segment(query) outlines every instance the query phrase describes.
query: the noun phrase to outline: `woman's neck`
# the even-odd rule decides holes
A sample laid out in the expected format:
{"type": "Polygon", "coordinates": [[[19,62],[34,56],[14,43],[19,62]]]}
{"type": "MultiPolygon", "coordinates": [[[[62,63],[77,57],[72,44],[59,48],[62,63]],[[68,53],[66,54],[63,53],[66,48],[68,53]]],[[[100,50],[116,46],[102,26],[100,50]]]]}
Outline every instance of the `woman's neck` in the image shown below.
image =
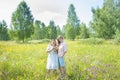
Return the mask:
{"type": "Polygon", "coordinates": [[[54,47],[56,45],[50,45],[54,47]]]}
{"type": "Polygon", "coordinates": [[[64,41],[61,41],[62,44],[64,41]]]}

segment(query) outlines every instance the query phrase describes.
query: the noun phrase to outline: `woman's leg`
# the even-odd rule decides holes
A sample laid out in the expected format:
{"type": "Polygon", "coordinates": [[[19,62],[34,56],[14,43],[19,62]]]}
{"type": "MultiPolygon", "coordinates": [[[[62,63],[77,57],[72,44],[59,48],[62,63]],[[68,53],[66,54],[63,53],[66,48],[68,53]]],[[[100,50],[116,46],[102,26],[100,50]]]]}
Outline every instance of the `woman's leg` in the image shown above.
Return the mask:
{"type": "Polygon", "coordinates": [[[66,71],[64,59],[63,57],[59,57],[59,70],[60,78],[65,79],[66,73],[66,71]]]}
{"type": "Polygon", "coordinates": [[[66,70],[65,66],[63,67],[61,67],[61,73],[62,77],[65,77],[66,75],[66,70]]]}
{"type": "Polygon", "coordinates": [[[47,79],[50,73],[50,70],[47,70],[46,73],[46,79],[47,79]]]}

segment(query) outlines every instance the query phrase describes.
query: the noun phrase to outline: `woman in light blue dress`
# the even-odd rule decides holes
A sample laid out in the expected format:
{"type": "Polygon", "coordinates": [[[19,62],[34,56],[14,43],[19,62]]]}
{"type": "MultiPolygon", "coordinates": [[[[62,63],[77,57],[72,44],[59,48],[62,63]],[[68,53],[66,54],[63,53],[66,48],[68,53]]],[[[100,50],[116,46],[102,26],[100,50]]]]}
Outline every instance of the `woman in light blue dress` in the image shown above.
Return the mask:
{"type": "Polygon", "coordinates": [[[58,68],[58,56],[57,51],[58,53],[57,44],[55,40],[51,40],[50,44],[48,46],[46,52],[47,50],[48,55],[47,62],[47,67],[46,65],[47,69],[47,75],[50,71],[51,70],[57,70],[58,68]]]}

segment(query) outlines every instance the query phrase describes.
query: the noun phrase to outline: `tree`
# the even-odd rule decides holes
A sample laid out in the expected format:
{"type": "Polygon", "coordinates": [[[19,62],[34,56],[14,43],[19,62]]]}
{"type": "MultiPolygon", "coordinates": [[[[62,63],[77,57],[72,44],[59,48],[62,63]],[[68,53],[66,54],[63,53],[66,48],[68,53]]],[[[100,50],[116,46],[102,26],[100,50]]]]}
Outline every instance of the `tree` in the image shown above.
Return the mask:
{"type": "Polygon", "coordinates": [[[66,37],[65,33],[66,29],[65,31],[66,25],[63,25],[61,32],[62,35],[65,39],[66,37]]]}
{"type": "Polygon", "coordinates": [[[56,27],[54,23],[54,21],[50,21],[49,26],[48,24],[48,29],[49,39],[56,39],[57,35],[57,32],[56,27]]]}
{"type": "Polygon", "coordinates": [[[66,32],[65,30],[66,34],[65,32],[66,38],[71,39],[75,39],[75,36],[79,35],[79,29],[80,31],[79,26],[79,20],[76,14],[74,5],[72,4],[70,4],[68,11],[68,16],[67,20],[66,29],[65,28],[66,32]]]}
{"type": "Polygon", "coordinates": [[[119,43],[120,41],[120,30],[117,29],[116,31],[115,38],[119,43]]]}
{"type": "Polygon", "coordinates": [[[38,40],[39,39],[44,39],[45,37],[46,32],[45,29],[45,24],[42,22],[38,20],[36,20],[34,24],[34,38],[38,40]]]}
{"type": "Polygon", "coordinates": [[[58,24],[56,27],[57,32],[57,36],[60,35],[62,35],[61,30],[58,24]]]}
{"type": "Polygon", "coordinates": [[[47,32],[46,26],[43,22],[41,23],[42,29],[42,33],[43,39],[48,38],[46,37],[47,35],[46,31],[47,32]]]}
{"type": "Polygon", "coordinates": [[[7,26],[6,22],[3,20],[4,21],[0,22],[0,40],[9,40],[9,36],[7,26]]]}
{"type": "Polygon", "coordinates": [[[116,2],[116,8],[115,6],[116,11],[115,14],[116,12],[115,17],[116,18],[115,21],[116,23],[115,28],[116,32],[115,30],[115,38],[119,43],[120,41],[120,12],[119,14],[120,10],[120,0],[116,0],[115,4],[116,2]]]}
{"type": "Polygon", "coordinates": [[[34,33],[34,29],[33,24],[34,19],[31,13],[30,9],[26,3],[25,1],[22,1],[18,6],[16,11],[12,14],[12,18],[11,22],[12,20],[13,29],[17,34],[18,40],[22,40],[24,43],[24,40],[30,37],[32,37],[30,36],[34,33]]]}
{"type": "Polygon", "coordinates": [[[81,34],[80,33],[80,38],[84,39],[89,38],[89,33],[87,28],[85,24],[83,22],[80,26],[80,30],[81,34]]]}
{"type": "Polygon", "coordinates": [[[49,31],[49,26],[45,26],[44,29],[45,33],[43,34],[45,35],[44,38],[45,39],[49,39],[50,38],[49,31]]]}
{"type": "Polygon", "coordinates": [[[38,40],[39,39],[41,38],[40,33],[41,35],[40,31],[41,33],[40,29],[41,30],[40,28],[41,22],[37,20],[36,20],[34,24],[34,38],[38,40]]]}
{"type": "Polygon", "coordinates": [[[115,36],[115,27],[116,23],[115,25],[116,20],[115,15],[116,15],[115,10],[115,2],[114,1],[116,0],[105,0],[103,7],[100,9],[101,8],[93,9],[92,8],[93,16],[93,21],[91,21],[91,26],[95,32],[96,36],[100,38],[110,39],[113,38],[114,34],[115,36]]]}
{"type": "Polygon", "coordinates": [[[11,40],[16,40],[17,36],[17,33],[13,28],[12,24],[10,24],[10,28],[8,32],[11,40]]]}
{"type": "Polygon", "coordinates": [[[75,38],[75,28],[71,26],[67,25],[65,31],[66,29],[66,38],[69,39],[74,40],[75,38]]]}

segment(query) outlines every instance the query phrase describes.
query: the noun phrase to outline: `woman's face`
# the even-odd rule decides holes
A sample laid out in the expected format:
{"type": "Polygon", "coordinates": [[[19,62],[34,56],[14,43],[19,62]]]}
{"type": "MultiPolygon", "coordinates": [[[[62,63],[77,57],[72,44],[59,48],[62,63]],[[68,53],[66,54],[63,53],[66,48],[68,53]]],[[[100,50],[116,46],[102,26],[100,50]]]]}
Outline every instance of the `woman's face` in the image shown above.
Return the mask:
{"type": "Polygon", "coordinates": [[[56,41],[54,40],[53,40],[50,42],[52,43],[50,44],[55,46],[56,45],[56,41]]]}
{"type": "Polygon", "coordinates": [[[57,39],[61,42],[63,42],[63,39],[61,38],[57,39]]]}

